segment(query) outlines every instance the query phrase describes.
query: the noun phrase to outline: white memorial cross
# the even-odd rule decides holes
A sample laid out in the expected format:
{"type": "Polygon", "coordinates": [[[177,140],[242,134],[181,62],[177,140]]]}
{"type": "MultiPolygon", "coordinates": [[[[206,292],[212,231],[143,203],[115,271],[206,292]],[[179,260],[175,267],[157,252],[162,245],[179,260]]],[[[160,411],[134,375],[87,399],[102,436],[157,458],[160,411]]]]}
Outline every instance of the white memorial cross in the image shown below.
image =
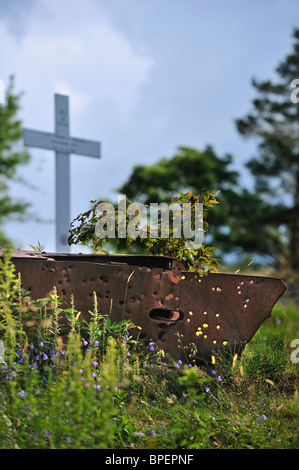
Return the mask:
{"type": "Polygon", "coordinates": [[[23,137],[25,145],[50,150],[54,150],[56,154],[56,246],[57,252],[63,252],[67,253],[71,250],[67,243],[70,224],[70,154],[76,154],[100,158],[100,143],[95,141],[86,140],[70,137],[69,132],[69,101],[68,96],[55,94],[55,133],[51,133],[27,129],[23,129],[23,137]]]}

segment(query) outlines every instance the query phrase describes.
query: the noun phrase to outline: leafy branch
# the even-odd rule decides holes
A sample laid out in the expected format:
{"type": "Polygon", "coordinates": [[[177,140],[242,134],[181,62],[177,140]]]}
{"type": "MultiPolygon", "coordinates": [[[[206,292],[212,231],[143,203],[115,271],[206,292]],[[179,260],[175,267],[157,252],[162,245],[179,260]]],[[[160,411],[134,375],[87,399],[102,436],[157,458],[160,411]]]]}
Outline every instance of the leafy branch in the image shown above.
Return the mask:
{"type": "MultiPolygon", "coordinates": [[[[169,211],[169,237],[161,237],[162,218],[161,211],[158,211],[156,227],[142,224],[142,219],[137,217],[139,212],[137,206],[133,213],[127,210],[132,203],[127,199],[123,201],[123,210],[119,212],[119,206],[114,205],[112,213],[108,214],[109,210],[105,208],[106,201],[91,201],[92,207],[87,211],[77,216],[71,223],[68,245],[84,245],[97,254],[109,252],[103,248],[103,244],[119,245],[123,238],[119,236],[121,230],[125,234],[127,247],[135,242],[144,247],[146,252],[153,255],[172,256],[181,260],[185,270],[190,271],[197,271],[203,274],[208,271],[215,272],[220,261],[212,254],[216,247],[206,247],[203,242],[200,247],[191,248],[187,245],[188,239],[184,234],[184,224],[181,214],[186,204],[190,207],[190,228],[194,233],[198,228],[196,224],[196,204],[202,204],[202,241],[208,231],[207,215],[210,208],[219,203],[216,198],[217,194],[213,195],[208,191],[204,191],[201,196],[195,195],[191,191],[172,198],[170,202],[179,208],[179,216],[173,211],[169,211]],[[100,237],[95,227],[100,223],[103,229],[105,227],[104,236],[100,237]],[[134,224],[135,233],[127,229],[134,224]],[[104,207],[102,211],[97,210],[99,206],[104,207]]],[[[145,209],[149,210],[148,204],[145,209]]]]}

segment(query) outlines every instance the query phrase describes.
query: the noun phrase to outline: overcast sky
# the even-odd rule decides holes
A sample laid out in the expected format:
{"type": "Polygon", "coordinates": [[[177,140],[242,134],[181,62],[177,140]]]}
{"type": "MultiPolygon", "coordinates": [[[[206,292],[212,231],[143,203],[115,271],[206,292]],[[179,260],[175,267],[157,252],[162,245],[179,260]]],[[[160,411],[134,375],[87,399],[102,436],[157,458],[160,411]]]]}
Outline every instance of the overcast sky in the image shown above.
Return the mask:
{"type": "MultiPolygon", "coordinates": [[[[233,155],[235,168],[242,172],[242,184],[250,184],[250,179],[244,168],[244,163],[254,154],[255,144],[244,140],[236,131],[234,120],[244,116],[250,111],[250,103],[255,94],[250,79],[275,79],[275,67],[292,49],[292,30],[299,25],[299,0],[216,0],[208,2],[203,0],[68,0],[0,0],[0,49],[1,57],[0,78],[6,85],[11,74],[15,76],[15,92],[23,91],[20,114],[24,127],[50,132],[54,131],[54,93],[68,94],[70,99],[70,131],[72,136],[100,141],[102,146],[102,159],[97,159],[75,155],[71,155],[71,214],[72,218],[89,208],[89,200],[117,198],[116,188],[126,180],[135,164],[149,164],[158,161],[162,156],[171,157],[179,146],[191,146],[200,150],[210,143],[219,157],[229,152],[233,155]]],[[[35,189],[16,184],[12,186],[13,195],[32,203],[31,211],[39,216],[54,221],[48,224],[28,223],[10,223],[5,227],[7,234],[16,240],[21,249],[40,241],[48,251],[55,251],[55,209],[54,152],[30,148],[31,163],[20,172],[23,178],[34,185],[35,189]]]]}

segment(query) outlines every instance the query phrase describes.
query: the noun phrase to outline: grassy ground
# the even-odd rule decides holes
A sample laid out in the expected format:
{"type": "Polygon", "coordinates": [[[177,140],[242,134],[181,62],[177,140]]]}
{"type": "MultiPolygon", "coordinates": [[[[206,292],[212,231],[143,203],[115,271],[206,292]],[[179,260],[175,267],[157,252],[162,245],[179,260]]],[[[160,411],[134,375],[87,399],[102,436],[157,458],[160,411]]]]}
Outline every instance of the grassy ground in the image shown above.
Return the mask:
{"type": "Polygon", "coordinates": [[[290,343],[299,336],[299,306],[277,303],[271,318],[266,321],[245,349],[241,357],[212,356],[210,363],[199,367],[177,364],[170,368],[160,363],[159,350],[153,345],[151,355],[146,357],[138,353],[130,335],[130,324],[111,325],[108,316],[99,313],[95,302],[92,322],[88,325],[82,323],[74,310],[68,312],[71,328],[66,347],[61,338],[59,300],[56,296],[42,302],[27,304],[26,293],[21,291],[8,262],[0,270],[1,301],[0,320],[2,338],[5,342],[5,363],[0,364],[0,448],[38,449],[89,448],[122,449],[298,449],[299,385],[298,381],[299,355],[290,343]]]}

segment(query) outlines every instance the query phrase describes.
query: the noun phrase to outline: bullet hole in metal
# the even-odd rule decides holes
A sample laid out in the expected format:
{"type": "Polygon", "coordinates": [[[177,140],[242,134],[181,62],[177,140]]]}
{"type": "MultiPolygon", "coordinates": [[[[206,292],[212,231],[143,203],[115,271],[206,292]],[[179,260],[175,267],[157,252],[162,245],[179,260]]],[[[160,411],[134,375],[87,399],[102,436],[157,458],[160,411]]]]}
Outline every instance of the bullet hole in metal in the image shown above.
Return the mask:
{"type": "Polygon", "coordinates": [[[184,316],[182,312],[167,309],[163,308],[155,308],[150,311],[149,316],[152,320],[160,322],[159,327],[161,324],[170,325],[176,323],[182,320],[184,316]]]}

